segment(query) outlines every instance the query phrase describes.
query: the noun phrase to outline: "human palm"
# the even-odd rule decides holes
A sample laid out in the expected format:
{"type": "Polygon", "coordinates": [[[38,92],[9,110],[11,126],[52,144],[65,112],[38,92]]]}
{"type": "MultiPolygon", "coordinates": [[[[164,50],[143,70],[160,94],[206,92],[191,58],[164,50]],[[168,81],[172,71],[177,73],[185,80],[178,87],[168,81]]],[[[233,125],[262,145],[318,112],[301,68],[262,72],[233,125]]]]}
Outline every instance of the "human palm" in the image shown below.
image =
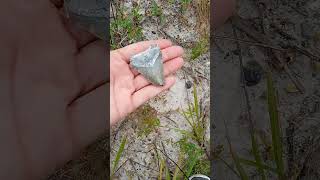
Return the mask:
{"type": "MultiPolygon", "coordinates": [[[[0,21],[1,25],[0,34],[0,81],[2,85],[0,89],[0,141],[2,146],[0,150],[0,179],[40,179],[78,154],[81,149],[93,141],[106,130],[109,117],[106,116],[107,96],[109,89],[111,90],[111,121],[115,122],[129,113],[148,99],[154,96],[159,92],[168,88],[174,83],[173,78],[168,77],[165,87],[158,87],[150,86],[144,78],[131,71],[127,63],[128,58],[133,54],[144,49],[151,42],[138,43],[113,52],[110,57],[111,73],[107,75],[107,54],[104,43],[86,32],[75,28],[62,14],[62,0],[42,1],[23,1],[13,0],[1,2],[0,11],[0,21]],[[109,75],[112,77],[109,85],[109,75]]],[[[177,70],[182,64],[182,58],[176,58],[183,52],[177,47],[172,47],[170,42],[163,40],[155,42],[163,49],[164,59],[168,61],[165,66],[165,71],[167,75],[177,70]],[[172,53],[174,49],[179,49],[178,53],[172,53]]]]}
{"type": "Polygon", "coordinates": [[[108,85],[107,62],[107,54],[104,43],[87,33],[76,28],[62,16],[61,1],[26,1],[14,0],[10,1],[3,1],[0,6],[0,81],[1,85],[0,92],[0,140],[1,144],[0,153],[0,179],[41,179],[56,168],[60,166],[75,155],[84,147],[93,141],[106,130],[108,119],[106,115],[108,85]]]}
{"type": "Polygon", "coordinates": [[[182,57],[183,51],[181,47],[177,46],[173,46],[171,42],[167,40],[158,40],[156,41],[147,41],[136,43],[114,51],[111,51],[110,56],[110,95],[111,117],[111,124],[113,124],[128,114],[147,101],[161,92],[171,87],[175,81],[175,77],[171,74],[173,74],[183,65],[183,61],[182,57]],[[157,44],[160,48],[162,53],[164,64],[165,86],[156,86],[152,85],[140,74],[131,68],[129,64],[131,56],[147,49],[151,44],[157,44]]]}

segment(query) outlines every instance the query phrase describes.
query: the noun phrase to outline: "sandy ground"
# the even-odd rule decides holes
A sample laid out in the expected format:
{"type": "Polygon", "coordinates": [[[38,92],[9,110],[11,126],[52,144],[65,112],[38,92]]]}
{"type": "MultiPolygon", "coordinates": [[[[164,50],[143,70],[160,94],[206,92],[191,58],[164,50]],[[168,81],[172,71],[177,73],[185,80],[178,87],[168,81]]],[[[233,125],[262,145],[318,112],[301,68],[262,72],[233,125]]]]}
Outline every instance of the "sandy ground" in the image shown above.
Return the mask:
{"type": "MultiPolygon", "coordinates": [[[[251,27],[246,28],[256,30],[258,34],[262,34],[270,40],[262,44],[287,49],[286,54],[288,68],[292,73],[292,77],[300,83],[305,91],[301,94],[287,73],[283,70],[277,70],[266,63],[273,57],[264,51],[272,48],[261,48],[262,45],[254,45],[264,40],[260,35],[257,40],[252,38],[234,23],[238,38],[249,42],[240,41],[241,54],[244,66],[249,62],[257,62],[262,68],[261,74],[262,78],[257,85],[246,86],[251,114],[257,135],[266,138],[267,144],[271,145],[271,139],[268,110],[266,95],[266,72],[271,69],[273,81],[277,90],[279,102],[278,108],[280,116],[284,149],[284,159],[288,179],[316,179],[320,178],[319,156],[315,156],[320,152],[319,142],[320,104],[320,85],[319,58],[310,58],[312,55],[305,56],[296,48],[289,49],[288,47],[301,47],[319,57],[319,41],[316,34],[320,32],[319,19],[319,1],[294,1],[294,3],[287,1],[265,1],[261,0],[256,3],[248,0],[239,0],[238,5],[238,15],[242,18],[250,21],[251,27]]],[[[226,132],[224,121],[226,121],[233,148],[239,156],[249,159],[254,159],[250,151],[251,147],[247,106],[243,84],[241,83],[239,49],[235,40],[232,23],[229,22],[216,31],[215,45],[213,57],[214,75],[213,79],[214,85],[213,95],[215,100],[212,108],[215,112],[214,121],[216,128],[212,130],[216,147],[223,145],[224,149],[220,155],[235,170],[235,165],[231,158],[226,139],[226,132]]],[[[215,169],[216,179],[240,179],[221,161],[217,159],[215,169]]],[[[260,140],[260,149],[264,158],[263,162],[273,166],[268,145],[262,145],[260,140]]],[[[245,168],[251,179],[260,179],[255,170],[245,165],[245,168]]],[[[276,179],[273,173],[268,173],[268,179],[276,179]]]]}
{"type": "MultiPolygon", "coordinates": [[[[178,7],[174,6],[168,8],[164,8],[167,5],[163,2],[157,1],[163,8],[164,24],[158,26],[155,18],[149,18],[145,19],[142,25],[144,38],[146,40],[165,38],[171,39],[174,43],[184,47],[186,54],[184,58],[186,62],[182,70],[177,73],[177,82],[169,91],[164,93],[147,103],[157,111],[157,116],[160,120],[161,127],[146,137],[139,137],[137,124],[140,118],[133,115],[120,124],[113,130],[111,141],[112,147],[111,158],[111,162],[113,161],[121,139],[124,135],[130,137],[122,157],[120,164],[124,163],[122,167],[118,170],[117,175],[118,179],[128,179],[127,173],[131,175],[133,179],[157,179],[159,172],[158,161],[155,156],[156,152],[154,150],[155,145],[159,147],[163,145],[166,152],[169,157],[176,162],[178,161],[179,150],[175,143],[182,137],[180,133],[171,128],[175,128],[187,130],[189,127],[186,121],[178,111],[186,109],[188,103],[193,101],[192,88],[186,89],[186,82],[189,81],[196,84],[198,95],[203,107],[208,111],[210,103],[209,99],[210,95],[209,91],[210,73],[210,69],[209,52],[203,54],[195,60],[191,60],[189,55],[191,50],[190,45],[196,43],[199,39],[199,33],[195,30],[196,22],[196,17],[192,15],[195,13],[193,7],[182,16],[188,17],[187,22],[182,23],[178,13],[178,7]]],[[[145,10],[150,8],[151,4],[142,3],[145,10]]],[[[171,169],[174,170],[175,166],[171,161],[168,161],[171,169]]],[[[209,140],[209,123],[208,121],[207,138],[209,140]]],[[[130,2],[126,5],[130,8],[130,2]]]]}

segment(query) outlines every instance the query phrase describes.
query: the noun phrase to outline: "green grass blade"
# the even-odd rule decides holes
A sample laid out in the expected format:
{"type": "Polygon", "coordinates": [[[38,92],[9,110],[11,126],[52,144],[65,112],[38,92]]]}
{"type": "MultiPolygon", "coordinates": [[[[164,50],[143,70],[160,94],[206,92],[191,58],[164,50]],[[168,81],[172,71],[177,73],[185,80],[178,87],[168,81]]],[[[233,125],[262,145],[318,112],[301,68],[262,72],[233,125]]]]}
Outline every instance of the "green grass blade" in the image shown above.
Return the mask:
{"type": "Polygon", "coordinates": [[[267,80],[267,90],[268,108],[269,112],[270,122],[272,137],[272,146],[274,157],[275,162],[277,166],[278,176],[279,179],[281,180],[285,178],[284,175],[284,164],[282,154],[282,142],[281,140],[282,138],[280,125],[278,112],[277,107],[277,98],[276,91],[273,84],[271,75],[272,74],[268,73],[267,80]]]}
{"type": "Polygon", "coordinates": [[[245,171],[241,164],[240,160],[236,153],[234,151],[232,147],[230,138],[229,136],[227,126],[225,121],[224,124],[225,122],[226,134],[226,138],[229,146],[229,150],[231,154],[231,156],[235,164],[237,170],[240,176],[241,180],[249,180],[248,176],[245,171]]]}
{"type": "Polygon", "coordinates": [[[237,171],[238,171],[241,178],[241,180],[249,180],[248,176],[245,171],[243,167],[242,167],[239,159],[237,155],[233,150],[231,146],[231,144],[229,144],[230,148],[230,152],[232,156],[232,158],[235,163],[237,171]]]}
{"type": "Polygon", "coordinates": [[[260,154],[258,145],[256,139],[254,132],[253,130],[251,133],[251,137],[252,151],[257,165],[256,167],[262,179],[262,180],[266,180],[266,178],[264,170],[262,166],[262,158],[260,154]]]}
{"type": "Polygon", "coordinates": [[[180,171],[179,166],[180,168],[183,162],[183,152],[180,152],[179,154],[177,166],[176,166],[172,180],[173,179],[174,180],[178,180],[180,177],[180,171]]]}
{"type": "Polygon", "coordinates": [[[227,167],[236,175],[240,178],[241,178],[237,171],[234,169],[233,168],[233,167],[226,162],[227,161],[222,158],[218,156],[217,157],[221,162],[224,162],[222,163],[226,165],[226,167],[227,167]]]}
{"type": "Polygon", "coordinates": [[[120,158],[124,150],[126,143],[127,138],[128,137],[124,136],[121,141],[120,147],[119,148],[117,152],[115,160],[113,162],[112,173],[111,177],[113,177],[114,174],[117,167],[119,163],[120,158]]]}
{"type": "Polygon", "coordinates": [[[164,160],[162,159],[161,158],[160,162],[159,175],[158,180],[162,180],[162,176],[164,167],[164,160]]]}
{"type": "Polygon", "coordinates": [[[193,123],[189,118],[186,113],[187,112],[182,111],[182,114],[187,121],[189,125],[193,128],[194,128],[194,124],[193,123]]]}
{"type": "Polygon", "coordinates": [[[189,157],[187,164],[188,162],[188,166],[186,171],[186,175],[187,177],[191,176],[191,174],[196,164],[199,159],[198,154],[196,151],[195,154],[193,156],[189,157]]]}
{"type": "Polygon", "coordinates": [[[270,171],[276,173],[277,173],[277,169],[274,168],[262,163],[263,164],[258,165],[257,162],[241,158],[239,158],[240,162],[243,164],[254,167],[258,168],[259,167],[263,168],[265,170],[270,171]]]}
{"type": "Polygon", "coordinates": [[[200,118],[199,104],[198,99],[196,86],[194,84],[193,90],[194,88],[193,92],[194,100],[194,111],[196,115],[197,120],[201,119],[200,118]]]}
{"type": "Polygon", "coordinates": [[[170,173],[170,172],[167,166],[165,168],[166,180],[171,180],[170,173]]]}

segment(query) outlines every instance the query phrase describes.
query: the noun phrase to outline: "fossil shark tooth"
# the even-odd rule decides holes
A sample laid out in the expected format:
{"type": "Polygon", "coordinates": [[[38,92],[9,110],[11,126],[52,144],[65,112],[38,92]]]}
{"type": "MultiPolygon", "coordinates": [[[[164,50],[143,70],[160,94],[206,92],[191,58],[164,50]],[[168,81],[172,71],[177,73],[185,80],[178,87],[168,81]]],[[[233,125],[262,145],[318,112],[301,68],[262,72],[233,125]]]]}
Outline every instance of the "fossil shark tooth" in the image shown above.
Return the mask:
{"type": "Polygon", "coordinates": [[[67,17],[76,25],[80,27],[93,34],[99,38],[103,40],[107,40],[107,19],[108,21],[107,14],[107,1],[105,0],[64,0],[64,6],[67,17]]]}
{"type": "Polygon", "coordinates": [[[151,45],[148,49],[142,52],[131,57],[130,62],[131,66],[135,69],[141,74],[150,82],[155,85],[164,85],[163,64],[162,55],[159,46],[155,45],[151,45]]]}

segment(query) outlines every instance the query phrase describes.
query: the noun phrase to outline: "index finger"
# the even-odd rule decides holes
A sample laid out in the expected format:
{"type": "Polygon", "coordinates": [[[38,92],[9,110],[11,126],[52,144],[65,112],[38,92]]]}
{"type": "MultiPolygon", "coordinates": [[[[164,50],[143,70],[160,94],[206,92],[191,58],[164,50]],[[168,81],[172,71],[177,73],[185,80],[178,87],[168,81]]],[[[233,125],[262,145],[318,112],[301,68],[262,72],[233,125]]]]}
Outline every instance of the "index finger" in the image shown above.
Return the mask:
{"type": "Polygon", "coordinates": [[[129,62],[131,57],[132,56],[145,50],[149,48],[150,45],[152,45],[156,44],[162,49],[172,46],[172,42],[168,40],[164,39],[158,39],[160,40],[156,40],[144,41],[132,44],[122,48],[116,50],[122,57],[126,62],[129,62]]]}

